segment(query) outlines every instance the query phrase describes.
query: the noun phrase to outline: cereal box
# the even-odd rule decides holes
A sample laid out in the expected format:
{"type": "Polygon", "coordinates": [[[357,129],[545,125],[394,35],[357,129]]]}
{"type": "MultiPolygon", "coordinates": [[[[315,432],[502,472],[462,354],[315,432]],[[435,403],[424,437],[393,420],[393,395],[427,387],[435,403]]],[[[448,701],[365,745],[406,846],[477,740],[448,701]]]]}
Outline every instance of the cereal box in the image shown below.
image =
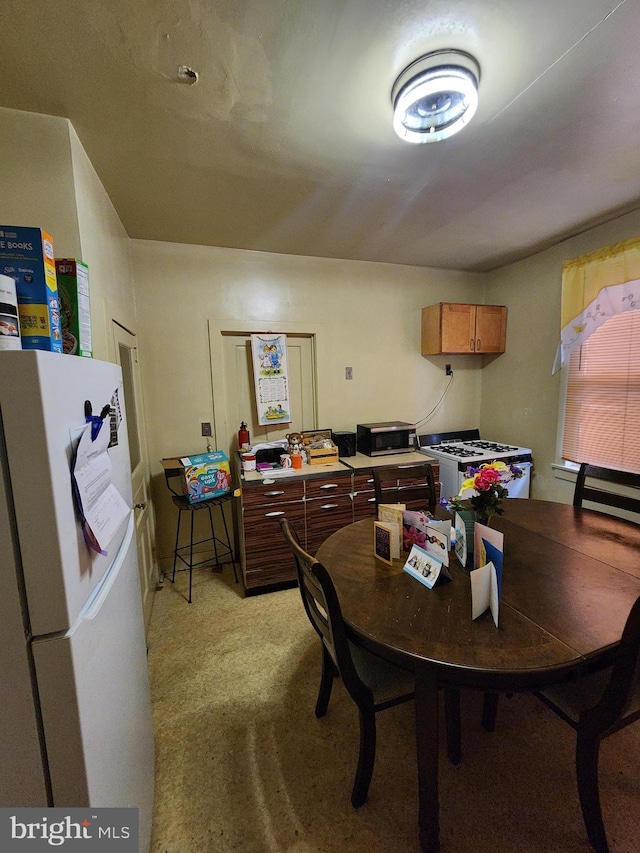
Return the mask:
{"type": "Polygon", "coordinates": [[[0,272],[15,279],[23,349],[40,349],[62,352],[62,337],[52,237],[40,228],[0,226],[0,272]]]}
{"type": "Polygon", "coordinates": [[[65,353],[92,358],[92,348],[88,266],[81,261],[74,259],[55,259],[55,265],[58,291],[60,303],[60,316],[62,335],[63,349],[65,353]]]}
{"type": "Polygon", "coordinates": [[[180,458],[185,470],[184,490],[189,502],[193,503],[221,496],[231,490],[231,477],[228,457],[221,451],[180,458]]]}

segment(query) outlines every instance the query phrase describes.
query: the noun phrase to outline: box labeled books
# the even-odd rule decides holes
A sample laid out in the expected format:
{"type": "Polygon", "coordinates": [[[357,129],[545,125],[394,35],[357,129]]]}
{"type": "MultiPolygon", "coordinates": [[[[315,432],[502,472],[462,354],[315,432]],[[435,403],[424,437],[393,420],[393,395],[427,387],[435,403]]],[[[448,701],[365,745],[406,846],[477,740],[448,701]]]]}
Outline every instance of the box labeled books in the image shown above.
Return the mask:
{"type": "Polygon", "coordinates": [[[0,273],[12,277],[16,283],[16,288],[22,343],[22,349],[38,349],[63,352],[59,300],[54,259],[53,240],[48,233],[39,228],[0,225],[0,273]]]}

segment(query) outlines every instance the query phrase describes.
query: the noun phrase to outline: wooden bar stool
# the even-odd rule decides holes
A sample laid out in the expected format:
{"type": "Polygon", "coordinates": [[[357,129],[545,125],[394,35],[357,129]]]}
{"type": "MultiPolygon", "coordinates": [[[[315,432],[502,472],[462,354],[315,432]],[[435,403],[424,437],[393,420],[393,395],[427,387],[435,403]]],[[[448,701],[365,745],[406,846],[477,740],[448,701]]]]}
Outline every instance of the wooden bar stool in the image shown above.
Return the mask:
{"type": "Polygon", "coordinates": [[[188,603],[192,603],[192,576],[194,568],[211,567],[212,571],[218,568],[221,572],[226,557],[233,567],[235,582],[238,583],[238,574],[224,509],[226,503],[232,502],[233,494],[229,493],[218,497],[195,503],[190,503],[187,497],[173,486],[175,482],[180,489],[184,470],[179,458],[162,459],[167,486],[172,493],[172,500],[178,509],[178,516],[173,557],[173,567],[171,582],[175,582],[176,571],[189,570],[189,582],[188,603]],[[211,535],[194,542],[194,525],[195,513],[204,511],[208,513],[211,535]],[[188,544],[180,545],[182,517],[185,512],[190,515],[188,544]],[[203,559],[194,561],[194,548],[211,543],[212,553],[203,559]],[[219,509],[224,531],[224,539],[216,535],[212,510],[219,509]],[[185,568],[178,568],[179,561],[183,564],[185,568]]]}

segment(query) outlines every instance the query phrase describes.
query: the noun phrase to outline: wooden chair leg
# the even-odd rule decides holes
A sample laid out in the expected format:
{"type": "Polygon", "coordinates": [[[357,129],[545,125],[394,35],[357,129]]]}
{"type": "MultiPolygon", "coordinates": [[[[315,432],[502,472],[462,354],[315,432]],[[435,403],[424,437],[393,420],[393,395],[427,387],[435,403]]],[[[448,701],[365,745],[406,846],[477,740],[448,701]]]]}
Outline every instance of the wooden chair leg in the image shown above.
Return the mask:
{"type": "Polygon", "coordinates": [[[444,694],[445,702],[445,716],[448,757],[450,762],[455,765],[459,764],[461,760],[461,727],[460,704],[460,690],[453,688],[445,688],[444,694]]]}
{"type": "Polygon", "coordinates": [[[326,714],[332,690],[333,682],[335,675],[335,666],[331,657],[324,644],[322,644],[323,654],[321,681],[315,711],[315,716],[319,718],[326,714]]]}
{"type": "Polygon", "coordinates": [[[375,712],[372,707],[367,709],[359,708],[360,722],[360,746],[358,764],[354,785],[352,790],[351,801],[354,808],[358,808],[363,805],[366,800],[373,772],[376,747],[376,731],[375,712]]]}
{"type": "Polygon", "coordinates": [[[485,692],[483,699],[482,724],[483,728],[489,732],[494,732],[499,698],[499,693],[485,692]]]}
{"type": "Polygon", "coordinates": [[[579,797],[586,830],[589,841],[596,853],[610,853],[604,826],[599,795],[598,772],[599,740],[578,733],[576,748],[576,772],[579,797]]]}

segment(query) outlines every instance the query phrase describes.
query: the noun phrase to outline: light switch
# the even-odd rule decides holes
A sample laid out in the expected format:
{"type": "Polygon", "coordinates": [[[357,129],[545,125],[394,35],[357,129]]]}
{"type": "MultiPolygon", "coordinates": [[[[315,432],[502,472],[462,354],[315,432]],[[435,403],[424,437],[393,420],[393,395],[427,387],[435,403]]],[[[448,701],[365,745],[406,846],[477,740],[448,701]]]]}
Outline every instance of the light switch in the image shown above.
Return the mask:
{"type": "Polygon", "coordinates": [[[345,370],[345,379],[348,380],[352,380],[353,378],[353,368],[351,367],[346,367],[345,370]]]}

